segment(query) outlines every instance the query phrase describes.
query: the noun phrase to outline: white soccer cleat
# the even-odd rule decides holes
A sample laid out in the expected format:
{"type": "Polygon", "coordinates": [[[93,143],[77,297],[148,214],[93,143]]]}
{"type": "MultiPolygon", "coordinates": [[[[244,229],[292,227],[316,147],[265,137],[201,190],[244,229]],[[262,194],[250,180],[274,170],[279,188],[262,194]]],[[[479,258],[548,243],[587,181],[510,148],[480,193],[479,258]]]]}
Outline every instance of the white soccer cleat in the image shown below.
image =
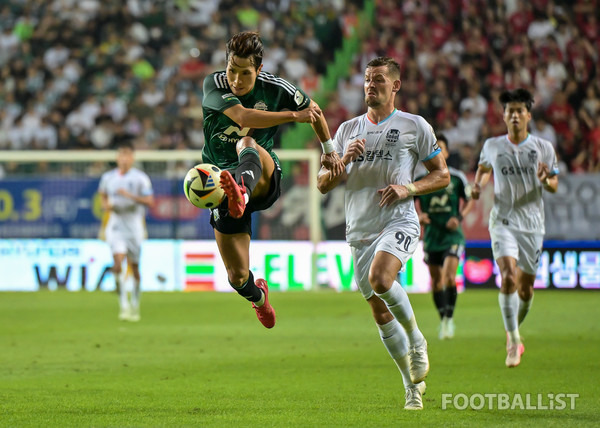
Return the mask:
{"type": "Polygon", "coordinates": [[[442,340],[446,339],[447,332],[446,331],[447,327],[445,326],[447,325],[446,320],[447,320],[444,316],[441,321],[438,330],[439,332],[438,337],[441,341],[442,340]]]}
{"type": "Polygon", "coordinates": [[[447,339],[451,339],[454,337],[455,331],[455,325],[453,319],[454,318],[446,318],[445,338],[447,339]]]}
{"type": "Polygon", "coordinates": [[[130,320],[131,314],[131,308],[129,307],[121,307],[119,314],[119,320],[124,321],[126,321],[130,320]]]}
{"type": "Polygon", "coordinates": [[[139,307],[133,307],[131,310],[130,315],[128,321],[135,322],[136,322],[140,321],[141,317],[140,316],[140,311],[139,307]]]}
{"type": "Polygon", "coordinates": [[[521,361],[521,356],[524,351],[524,345],[521,343],[517,343],[511,345],[507,347],[507,356],[505,362],[506,366],[510,368],[515,367],[519,365],[521,361]]]}
{"type": "Polygon", "coordinates": [[[419,382],[421,383],[411,385],[406,388],[405,393],[405,403],[404,410],[422,410],[423,408],[422,396],[426,390],[426,386],[425,382],[419,382]]]}
{"type": "Polygon", "coordinates": [[[423,381],[427,375],[429,370],[429,363],[427,351],[427,341],[424,339],[422,344],[417,346],[413,346],[409,348],[408,354],[410,361],[410,372],[411,380],[415,385],[423,381]]]}

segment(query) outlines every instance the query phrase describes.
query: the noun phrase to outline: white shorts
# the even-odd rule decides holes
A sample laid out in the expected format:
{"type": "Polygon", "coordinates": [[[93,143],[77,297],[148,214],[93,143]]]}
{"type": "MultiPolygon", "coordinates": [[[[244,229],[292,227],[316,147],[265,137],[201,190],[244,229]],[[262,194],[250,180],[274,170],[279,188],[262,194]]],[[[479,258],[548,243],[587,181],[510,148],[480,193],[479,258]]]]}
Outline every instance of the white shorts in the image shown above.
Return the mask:
{"type": "Polygon", "coordinates": [[[401,261],[403,269],[416,250],[419,240],[419,234],[411,229],[409,233],[408,229],[403,231],[393,230],[383,233],[374,240],[365,242],[364,241],[350,243],[354,265],[354,274],[357,285],[361,293],[366,300],[374,296],[374,292],[369,281],[369,275],[370,267],[376,254],[381,251],[386,252],[394,256],[401,261]]]}
{"type": "Polygon", "coordinates": [[[493,256],[495,260],[501,257],[509,256],[516,259],[518,267],[524,272],[534,275],[536,274],[543,245],[543,239],[544,235],[540,233],[529,233],[510,229],[502,225],[495,225],[489,229],[492,245],[493,256]]]}
{"type": "Polygon", "coordinates": [[[140,255],[143,238],[142,236],[137,237],[120,233],[116,233],[107,228],[106,233],[106,241],[110,247],[112,254],[125,254],[129,263],[138,264],[140,259],[140,255]]]}

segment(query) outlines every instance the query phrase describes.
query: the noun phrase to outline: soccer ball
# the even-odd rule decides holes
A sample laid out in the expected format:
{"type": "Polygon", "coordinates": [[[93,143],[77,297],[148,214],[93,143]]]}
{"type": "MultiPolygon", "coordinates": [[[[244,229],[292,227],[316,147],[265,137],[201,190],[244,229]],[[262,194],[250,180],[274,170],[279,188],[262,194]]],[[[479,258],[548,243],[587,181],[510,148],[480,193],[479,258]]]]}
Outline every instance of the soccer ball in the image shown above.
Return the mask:
{"type": "Polygon", "coordinates": [[[225,194],[219,183],[221,170],[216,166],[211,164],[204,163],[196,165],[189,170],[184,178],[183,185],[184,193],[187,199],[195,206],[199,208],[213,208],[219,205],[225,197],[225,194]]]}

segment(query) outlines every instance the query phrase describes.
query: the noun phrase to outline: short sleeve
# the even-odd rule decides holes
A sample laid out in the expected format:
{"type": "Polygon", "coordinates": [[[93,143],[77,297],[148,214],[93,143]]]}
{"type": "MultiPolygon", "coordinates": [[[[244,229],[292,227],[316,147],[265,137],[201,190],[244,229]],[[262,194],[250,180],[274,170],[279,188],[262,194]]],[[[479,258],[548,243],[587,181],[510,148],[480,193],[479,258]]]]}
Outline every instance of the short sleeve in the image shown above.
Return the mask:
{"type": "Polygon", "coordinates": [[[203,85],[203,95],[202,104],[204,108],[216,111],[221,112],[235,105],[241,104],[240,100],[232,93],[227,83],[225,72],[218,72],[205,77],[203,85]]]}
{"type": "Polygon", "coordinates": [[[416,142],[420,160],[424,162],[431,159],[442,151],[437,143],[437,138],[432,127],[424,118],[417,116],[417,140],[416,142]]]}
{"type": "Polygon", "coordinates": [[[490,149],[491,146],[489,142],[490,141],[489,139],[485,141],[480,154],[479,165],[483,166],[485,168],[492,168],[491,156],[490,149]]]}

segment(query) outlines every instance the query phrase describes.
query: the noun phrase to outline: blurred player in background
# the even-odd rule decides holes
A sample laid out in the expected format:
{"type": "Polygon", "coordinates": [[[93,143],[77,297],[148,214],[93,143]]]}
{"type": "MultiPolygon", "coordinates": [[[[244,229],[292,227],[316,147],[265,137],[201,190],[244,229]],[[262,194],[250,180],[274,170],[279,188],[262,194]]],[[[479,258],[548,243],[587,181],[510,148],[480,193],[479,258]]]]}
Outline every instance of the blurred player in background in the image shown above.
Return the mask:
{"type": "MultiPolygon", "coordinates": [[[[472,208],[471,192],[469,183],[464,173],[449,166],[450,184],[445,188],[428,194],[415,197],[415,201],[418,201],[420,210],[419,221],[425,228],[423,241],[424,245],[425,261],[428,265],[430,274],[434,302],[438,311],[441,322],[439,332],[439,339],[448,339],[454,337],[454,324],[453,315],[457,299],[456,276],[459,261],[464,252],[465,244],[465,238],[461,226],[462,219],[472,208]]],[[[443,157],[447,160],[449,156],[446,136],[438,135],[437,142],[442,152],[443,157]]]]}
{"type": "Polygon", "coordinates": [[[126,141],[118,147],[116,160],[117,168],[106,172],[102,175],[99,186],[99,192],[101,196],[102,207],[108,217],[104,230],[105,239],[112,251],[114,261],[112,269],[115,278],[120,305],[119,319],[130,321],[140,321],[140,279],[139,264],[142,241],[146,238],[145,222],[146,208],[152,205],[154,201],[152,184],[147,174],[133,166],[135,158],[133,145],[126,141]],[[126,258],[128,268],[133,276],[133,289],[129,298],[124,282],[123,262],[126,258]]]}
{"type": "Polygon", "coordinates": [[[505,362],[507,367],[519,366],[524,348],[520,338],[519,327],[530,309],[533,298],[533,288],[543,244],[545,230],[542,194],[543,189],[555,194],[558,187],[558,171],[556,154],[551,143],[528,133],[528,124],[531,119],[532,95],[525,88],[501,93],[499,99],[504,109],[503,119],[508,129],[508,134],[488,139],[483,146],[472,192],[473,199],[479,199],[482,188],[494,173],[494,206],[490,214],[489,226],[493,255],[499,267],[502,280],[499,298],[499,303],[507,336],[507,356],[505,362]]]}
{"type": "Polygon", "coordinates": [[[423,409],[422,394],[425,389],[424,380],[429,370],[426,340],[418,327],[408,296],[396,279],[398,273],[412,256],[418,244],[420,233],[420,224],[412,197],[441,189],[449,184],[449,176],[446,164],[431,126],[420,116],[399,111],[394,108],[394,99],[401,86],[399,65],[392,59],[381,57],[368,62],[365,72],[364,90],[367,113],[343,123],[339,128],[334,139],[335,148],[346,166],[344,173],[335,177],[325,168],[321,168],[318,178],[318,189],[325,194],[345,179],[346,238],[351,247],[355,270],[355,279],[362,294],[369,304],[383,343],[400,370],[406,392],[405,409],[423,409]],[[430,173],[413,183],[413,170],[420,159],[430,173]]]}
{"type": "Polygon", "coordinates": [[[251,233],[251,212],[268,209],[280,195],[281,170],[278,159],[273,150],[273,138],[280,124],[291,122],[310,123],[323,146],[325,153],[321,160],[336,175],[341,174],[344,166],[332,145],[328,126],[319,106],[301,90],[283,79],[262,71],[263,45],[257,32],[243,32],[233,36],[227,43],[226,54],[226,70],[213,73],[205,78],[203,88],[204,133],[206,142],[202,153],[203,161],[222,168],[221,183],[227,197],[221,206],[212,210],[211,220],[219,250],[227,271],[229,283],[243,297],[251,302],[259,320],[265,327],[272,328],[275,324],[275,312],[269,302],[267,282],[263,279],[255,279],[249,268],[249,249],[251,233]]]}

